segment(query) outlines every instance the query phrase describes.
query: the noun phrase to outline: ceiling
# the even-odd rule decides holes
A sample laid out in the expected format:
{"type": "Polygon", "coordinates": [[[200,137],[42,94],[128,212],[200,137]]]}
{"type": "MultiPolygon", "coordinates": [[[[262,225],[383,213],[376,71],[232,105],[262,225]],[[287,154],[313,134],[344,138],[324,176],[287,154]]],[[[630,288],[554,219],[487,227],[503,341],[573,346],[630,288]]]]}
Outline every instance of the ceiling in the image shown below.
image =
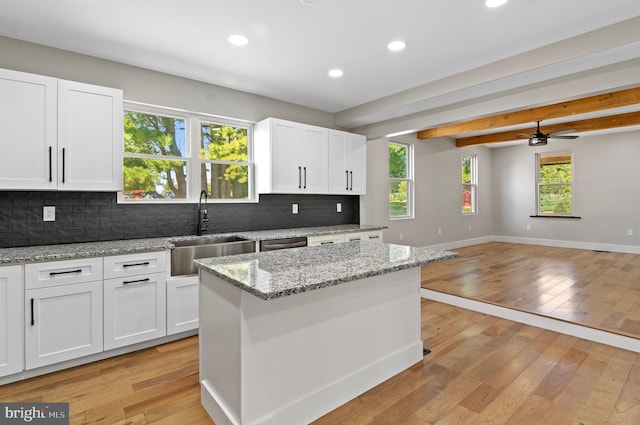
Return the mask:
{"type": "Polygon", "coordinates": [[[421,130],[438,121],[435,113],[456,105],[552,80],[640,60],[640,2],[636,0],[611,0],[586,4],[584,0],[511,0],[504,6],[492,9],[484,7],[484,0],[192,0],[178,2],[171,0],[0,0],[0,35],[98,57],[278,99],[335,114],[337,126],[358,128],[411,118],[420,113],[434,118],[415,125],[415,120],[388,127],[405,131],[421,130]],[[240,48],[229,44],[226,37],[236,32],[248,36],[249,44],[240,48]],[[406,40],[407,48],[400,52],[389,52],[385,46],[392,40],[406,40]],[[337,79],[328,76],[329,68],[342,68],[344,76],[337,79]]]}

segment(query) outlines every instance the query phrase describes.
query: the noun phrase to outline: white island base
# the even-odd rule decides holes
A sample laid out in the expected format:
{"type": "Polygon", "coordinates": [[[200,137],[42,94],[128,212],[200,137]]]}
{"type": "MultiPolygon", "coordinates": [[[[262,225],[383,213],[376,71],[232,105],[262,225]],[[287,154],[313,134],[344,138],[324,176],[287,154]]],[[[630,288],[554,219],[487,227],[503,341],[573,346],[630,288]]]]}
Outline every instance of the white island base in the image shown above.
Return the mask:
{"type": "Polygon", "coordinates": [[[423,346],[420,336],[420,268],[416,267],[270,300],[263,300],[205,271],[200,270],[200,371],[202,404],[216,424],[278,424],[307,424],[423,359],[423,346]]]}

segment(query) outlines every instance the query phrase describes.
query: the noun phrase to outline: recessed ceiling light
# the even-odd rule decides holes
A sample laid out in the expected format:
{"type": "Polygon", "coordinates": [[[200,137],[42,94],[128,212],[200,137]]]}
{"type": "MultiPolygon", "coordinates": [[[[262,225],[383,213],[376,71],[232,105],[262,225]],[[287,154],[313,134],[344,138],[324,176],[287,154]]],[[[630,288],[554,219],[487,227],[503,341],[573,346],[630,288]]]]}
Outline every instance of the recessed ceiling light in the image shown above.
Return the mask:
{"type": "Polygon", "coordinates": [[[406,48],[407,44],[405,41],[397,40],[389,43],[387,47],[391,51],[400,51],[406,48]]]}
{"type": "Polygon", "coordinates": [[[343,72],[341,69],[331,69],[329,72],[329,76],[336,78],[342,77],[344,73],[343,72]]]}
{"type": "Polygon", "coordinates": [[[233,34],[228,37],[228,42],[233,45],[238,46],[244,46],[248,44],[249,42],[248,38],[246,36],[239,34],[233,34]]]}
{"type": "Polygon", "coordinates": [[[498,7],[506,3],[509,0],[485,0],[485,6],[490,7],[498,7]]]}
{"type": "Polygon", "coordinates": [[[301,3],[306,5],[310,5],[315,3],[319,1],[320,0],[300,0],[301,3]]]}

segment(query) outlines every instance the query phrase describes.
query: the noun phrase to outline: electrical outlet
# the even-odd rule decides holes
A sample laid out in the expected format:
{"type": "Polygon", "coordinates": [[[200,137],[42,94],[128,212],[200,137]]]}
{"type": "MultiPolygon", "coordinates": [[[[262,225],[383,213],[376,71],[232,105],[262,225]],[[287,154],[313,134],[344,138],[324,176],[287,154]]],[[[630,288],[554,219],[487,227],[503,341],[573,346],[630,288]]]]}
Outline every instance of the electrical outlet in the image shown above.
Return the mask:
{"type": "Polygon", "coordinates": [[[627,231],[627,236],[633,236],[634,234],[634,230],[632,228],[628,228],[627,231]]]}
{"type": "Polygon", "coordinates": [[[44,206],[43,209],[43,221],[55,221],[55,206],[44,206]]]}
{"type": "Polygon", "coordinates": [[[403,233],[400,233],[399,236],[399,240],[401,240],[402,242],[403,238],[403,233]]]}
{"type": "Polygon", "coordinates": [[[532,228],[531,224],[527,224],[526,226],[526,230],[530,231],[532,228]]]}
{"type": "Polygon", "coordinates": [[[292,204],[292,213],[294,214],[298,214],[298,204],[292,204]]]}
{"type": "Polygon", "coordinates": [[[341,213],[342,211],[341,203],[337,203],[336,209],[338,213],[341,213]]]}
{"type": "Polygon", "coordinates": [[[438,235],[442,235],[442,230],[443,229],[439,228],[437,230],[438,235]]]}
{"type": "Polygon", "coordinates": [[[472,229],[472,225],[468,225],[468,230],[471,231],[472,229]]]}

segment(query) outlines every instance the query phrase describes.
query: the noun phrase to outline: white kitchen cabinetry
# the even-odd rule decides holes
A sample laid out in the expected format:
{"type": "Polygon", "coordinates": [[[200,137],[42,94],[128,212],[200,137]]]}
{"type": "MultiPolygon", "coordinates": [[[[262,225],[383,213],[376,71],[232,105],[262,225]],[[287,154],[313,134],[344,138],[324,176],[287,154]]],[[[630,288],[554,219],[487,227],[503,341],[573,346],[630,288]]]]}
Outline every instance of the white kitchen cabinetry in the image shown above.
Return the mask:
{"type": "Polygon", "coordinates": [[[136,254],[108,257],[104,257],[104,349],[107,350],[166,336],[166,275],[164,271],[166,267],[166,254],[162,252],[136,254]]]}
{"type": "Polygon", "coordinates": [[[3,154],[0,160],[0,189],[55,189],[57,185],[56,151],[57,141],[57,80],[54,78],[2,69],[0,69],[0,127],[3,131],[1,142],[3,154]]]}
{"type": "Polygon", "coordinates": [[[58,188],[65,190],[90,190],[113,191],[122,190],[123,114],[123,99],[121,90],[68,81],[58,80],[58,188]]]}
{"type": "Polygon", "coordinates": [[[199,295],[199,281],[198,276],[182,276],[180,277],[173,277],[167,280],[167,335],[171,335],[190,330],[197,329],[199,325],[199,307],[198,303],[199,295]]]}
{"type": "Polygon", "coordinates": [[[96,353],[103,351],[102,264],[101,258],[89,258],[87,259],[31,264],[25,265],[25,369],[32,369],[96,353]]]}
{"type": "Polygon", "coordinates": [[[24,329],[23,324],[24,291],[23,266],[8,266],[4,267],[0,267],[0,377],[23,371],[24,366],[24,329]]]}
{"type": "Polygon", "coordinates": [[[372,231],[367,231],[337,234],[314,236],[307,237],[307,242],[308,246],[315,246],[327,244],[340,243],[364,240],[371,241],[382,242],[383,239],[382,234],[382,230],[376,230],[372,231]]]}
{"type": "Polygon", "coordinates": [[[358,195],[366,193],[366,137],[361,135],[335,130],[329,130],[329,193],[334,194],[347,194],[358,195]]]}
{"type": "Polygon", "coordinates": [[[383,234],[382,230],[378,230],[374,231],[367,231],[351,233],[344,234],[345,242],[358,241],[366,241],[383,242],[383,234]]]}
{"type": "Polygon", "coordinates": [[[0,189],[42,190],[95,190],[114,191],[122,189],[123,102],[121,90],[101,87],[8,70],[0,69],[0,125],[5,133],[2,140],[4,151],[9,152],[0,163],[0,189]]]}
{"type": "Polygon", "coordinates": [[[258,193],[295,193],[324,194],[328,193],[328,129],[273,118],[269,118],[260,122],[256,125],[254,135],[255,141],[254,146],[258,193]]]}

